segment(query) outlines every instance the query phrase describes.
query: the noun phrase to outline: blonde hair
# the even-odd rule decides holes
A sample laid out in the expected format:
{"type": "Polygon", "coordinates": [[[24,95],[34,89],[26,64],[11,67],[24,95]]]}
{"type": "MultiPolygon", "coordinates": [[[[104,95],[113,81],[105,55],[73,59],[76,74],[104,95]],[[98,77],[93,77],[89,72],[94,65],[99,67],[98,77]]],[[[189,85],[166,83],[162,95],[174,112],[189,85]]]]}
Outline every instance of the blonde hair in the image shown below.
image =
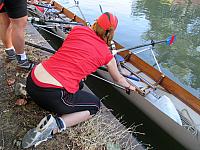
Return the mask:
{"type": "Polygon", "coordinates": [[[115,31],[114,27],[110,27],[109,29],[105,31],[102,27],[99,26],[97,22],[96,22],[92,25],[92,29],[96,32],[97,36],[98,36],[107,43],[108,46],[112,45],[111,44],[111,42],[113,38],[114,34],[114,29],[115,31]]]}

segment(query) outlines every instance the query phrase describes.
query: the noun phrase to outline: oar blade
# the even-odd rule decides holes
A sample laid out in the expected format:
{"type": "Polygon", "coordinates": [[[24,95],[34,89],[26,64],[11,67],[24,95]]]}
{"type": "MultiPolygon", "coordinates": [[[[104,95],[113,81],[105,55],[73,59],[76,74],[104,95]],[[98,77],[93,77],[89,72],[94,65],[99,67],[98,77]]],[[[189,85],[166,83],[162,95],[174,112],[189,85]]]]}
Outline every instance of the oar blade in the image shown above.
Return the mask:
{"type": "Polygon", "coordinates": [[[173,35],[169,37],[166,39],[166,43],[169,47],[170,46],[176,41],[176,35],[173,35]]]}

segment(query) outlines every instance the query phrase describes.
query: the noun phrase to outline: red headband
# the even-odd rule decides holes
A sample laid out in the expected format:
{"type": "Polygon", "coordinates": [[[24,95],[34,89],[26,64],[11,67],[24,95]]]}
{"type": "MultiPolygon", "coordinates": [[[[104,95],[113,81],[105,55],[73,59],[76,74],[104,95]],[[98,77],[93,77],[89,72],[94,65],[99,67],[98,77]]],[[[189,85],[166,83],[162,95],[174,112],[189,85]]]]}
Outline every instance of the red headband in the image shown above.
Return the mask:
{"type": "Polygon", "coordinates": [[[108,12],[107,12],[103,14],[97,19],[97,21],[98,25],[104,29],[105,31],[109,29],[110,27],[114,27],[114,29],[116,29],[118,22],[118,21],[117,17],[108,12]]]}

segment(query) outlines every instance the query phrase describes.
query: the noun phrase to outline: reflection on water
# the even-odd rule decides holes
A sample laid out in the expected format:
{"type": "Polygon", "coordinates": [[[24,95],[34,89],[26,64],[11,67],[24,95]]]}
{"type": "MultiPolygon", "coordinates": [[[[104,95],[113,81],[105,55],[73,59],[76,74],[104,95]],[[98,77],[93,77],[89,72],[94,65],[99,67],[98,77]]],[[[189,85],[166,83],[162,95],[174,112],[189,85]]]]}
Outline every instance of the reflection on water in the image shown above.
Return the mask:
{"type": "MultiPolygon", "coordinates": [[[[200,18],[200,0],[151,0],[114,0],[106,1],[100,0],[96,1],[88,0],[79,0],[79,5],[86,19],[91,23],[95,22],[94,21],[101,13],[99,6],[100,4],[104,11],[110,11],[117,15],[119,20],[119,25],[116,32],[115,39],[121,44],[126,47],[130,47],[146,43],[150,40],[162,40],[166,38],[172,34],[176,34],[177,40],[173,46],[157,45],[155,51],[157,55],[157,58],[160,63],[165,74],[166,74],[180,83],[181,82],[187,86],[183,86],[197,96],[200,92],[200,66],[200,18]]],[[[81,16],[80,13],[76,7],[72,7],[74,4],[74,0],[64,1],[66,7],[70,7],[72,11],[81,16]]],[[[151,64],[154,64],[154,62],[148,51],[140,56],[145,60],[151,64]]],[[[63,0],[58,0],[62,3],[63,3],[63,0]]]]}
{"type": "Polygon", "coordinates": [[[138,16],[138,14],[145,14],[145,18],[149,21],[150,25],[148,30],[143,33],[142,37],[146,40],[155,39],[159,40],[173,33],[177,35],[177,40],[172,47],[162,46],[157,46],[156,51],[158,55],[157,57],[162,66],[163,67],[171,72],[183,83],[195,89],[200,90],[200,66],[199,68],[200,62],[200,54],[199,50],[200,42],[200,6],[197,4],[200,4],[200,1],[186,1],[176,0],[172,2],[172,0],[156,0],[152,1],[144,0],[138,0],[135,6],[132,10],[132,16],[138,16]]]}

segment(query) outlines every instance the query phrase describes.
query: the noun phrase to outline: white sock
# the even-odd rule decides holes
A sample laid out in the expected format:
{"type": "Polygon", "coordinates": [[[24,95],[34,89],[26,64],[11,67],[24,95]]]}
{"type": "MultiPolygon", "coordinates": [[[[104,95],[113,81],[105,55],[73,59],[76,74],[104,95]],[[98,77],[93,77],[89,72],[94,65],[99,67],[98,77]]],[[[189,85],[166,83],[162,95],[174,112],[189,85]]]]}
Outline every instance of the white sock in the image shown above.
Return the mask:
{"type": "Polygon", "coordinates": [[[61,129],[61,132],[65,130],[66,130],[66,125],[64,121],[61,117],[59,117],[60,121],[62,121],[64,127],[61,129]]]}
{"type": "Polygon", "coordinates": [[[9,47],[11,48],[6,48],[5,51],[13,49],[15,52],[15,48],[13,47],[9,47]]]}
{"type": "Polygon", "coordinates": [[[24,53],[20,54],[16,54],[20,56],[21,60],[26,60],[27,58],[25,51],[24,53]]]}

